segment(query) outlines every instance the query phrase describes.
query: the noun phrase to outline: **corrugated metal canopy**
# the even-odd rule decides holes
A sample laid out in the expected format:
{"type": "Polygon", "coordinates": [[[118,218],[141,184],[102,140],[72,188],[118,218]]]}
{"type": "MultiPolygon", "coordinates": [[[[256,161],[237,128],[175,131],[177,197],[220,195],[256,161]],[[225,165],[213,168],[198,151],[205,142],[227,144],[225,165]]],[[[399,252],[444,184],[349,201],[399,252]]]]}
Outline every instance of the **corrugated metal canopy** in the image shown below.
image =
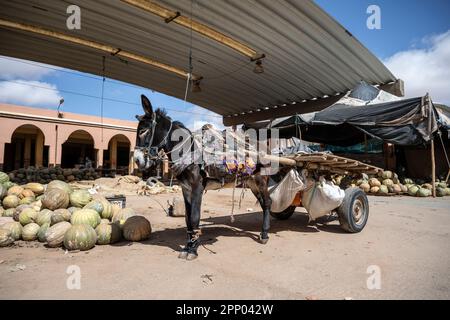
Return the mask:
{"type": "MultiPolygon", "coordinates": [[[[192,8],[193,20],[203,24],[265,55],[263,61],[264,73],[258,74],[253,72],[255,64],[250,58],[223,44],[195,32],[192,33],[193,73],[202,77],[201,92],[189,93],[188,101],[224,116],[227,119],[273,107],[291,108],[292,103],[335,95],[349,90],[362,80],[372,84],[384,84],[396,80],[390,71],[343,27],[310,0],[287,0],[283,1],[261,0],[238,0],[218,1],[194,0],[192,8]]],[[[187,71],[191,34],[190,29],[173,22],[167,23],[159,16],[118,0],[70,0],[23,0],[7,1],[1,0],[0,19],[36,26],[104,44],[154,59],[159,62],[187,71]],[[66,26],[67,6],[72,4],[81,6],[81,30],[68,30],[66,26]]],[[[0,27],[0,54],[37,61],[90,73],[101,75],[104,52],[84,46],[29,32],[0,27]]],[[[107,55],[105,76],[145,87],[183,99],[187,80],[174,73],[133,60],[107,55]]],[[[161,0],[152,2],[191,18],[191,1],[161,0]]]]}

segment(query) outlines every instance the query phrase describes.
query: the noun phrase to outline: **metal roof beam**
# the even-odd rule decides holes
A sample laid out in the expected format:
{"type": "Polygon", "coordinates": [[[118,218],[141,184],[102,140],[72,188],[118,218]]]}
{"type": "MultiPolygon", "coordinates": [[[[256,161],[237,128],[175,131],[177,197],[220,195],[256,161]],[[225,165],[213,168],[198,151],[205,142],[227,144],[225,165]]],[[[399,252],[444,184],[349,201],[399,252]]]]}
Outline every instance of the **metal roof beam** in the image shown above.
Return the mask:
{"type": "MultiPolygon", "coordinates": [[[[3,19],[0,19],[0,27],[4,27],[27,32],[65,41],[74,44],[105,52],[112,55],[140,62],[178,75],[184,78],[188,78],[189,73],[180,69],[157,61],[145,56],[117,48],[104,44],[85,39],[50,30],[37,26],[29,25],[3,19]]],[[[196,75],[192,75],[192,79],[199,80],[203,77],[196,75]]]]}
{"type": "Polygon", "coordinates": [[[301,102],[294,104],[289,104],[285,106],[280,106],[276,108],[271,108],[263,110],[250,113],[242,114],[235,116],[227,116],[223,117],[223,122],[225,126],[230,126],[242,124],[247,123],[251,123],[264,120],[271,119],[279,118],[285,116],[289,116],[297,114],[303,114],[311,112],[323,110],[325,108],[337,102],[341,97],[342,99],[343,94],[325,98],[321,98],[316,100],[309,100],[305,102],[301,102]]]}
{"type": "Polygon", "coordinates": [[[120,0],[123,2],[163,18],[166,23],[172,22],[194,31],[204,36],[220,43],[248,57],[253,61],[261,59],[265,57],[265,55],[260,53],[246,45],[222,33],[192,19],[184,16],[177,12],[164,7],[152,1],[146,0],[120,0]]]}

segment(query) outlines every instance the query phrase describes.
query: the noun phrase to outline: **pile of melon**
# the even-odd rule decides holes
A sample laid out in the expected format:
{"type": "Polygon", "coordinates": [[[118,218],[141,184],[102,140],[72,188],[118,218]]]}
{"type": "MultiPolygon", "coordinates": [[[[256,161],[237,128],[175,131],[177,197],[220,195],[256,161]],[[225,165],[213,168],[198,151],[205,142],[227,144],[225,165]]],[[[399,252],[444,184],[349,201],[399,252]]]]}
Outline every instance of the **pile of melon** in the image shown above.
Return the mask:
{"type": "Polygon", "coordinates": [[[131,241],[140,241],[145,240],[150,236],[151,230],[150,222],[142,216],[137,216],[133,209],[120,207],[112,204],[104,197],[97,194],[91,195],[88,190],[83,189],[73,190],[71,186],[64,181],[54,180],[45,186],[38,183],[29,183],[21,186],[11,183],[8,176],[0,171],[0,217],[6,217],[1,219],[0,230],[0,247],[8,246],[19,240],[28,241],[39,241],[52,248],[63,247],[69,250],[89,250],[97,244],[102,245],[113,244],[123,239],[131,241]]]}
{"type": "MultiPolygon", "coordinates": [[[[400,194],[421,197],[427,197],[432,196],[432,185],[429,183],[416,184],[412,179],[407,178],[403,179],[403,183],[401,183],[396,173],[389,171],[384,171],[376,176],[370,177],[363,174],[363,178],[357,181],[354,181],[354,186],[357,186],[365,192],[369,194],[385,195],[400,194]]],[[[450,189],[447,183],[438,180],[436,184],[436,195],[439,197],[450,196],[450,189]]]]}

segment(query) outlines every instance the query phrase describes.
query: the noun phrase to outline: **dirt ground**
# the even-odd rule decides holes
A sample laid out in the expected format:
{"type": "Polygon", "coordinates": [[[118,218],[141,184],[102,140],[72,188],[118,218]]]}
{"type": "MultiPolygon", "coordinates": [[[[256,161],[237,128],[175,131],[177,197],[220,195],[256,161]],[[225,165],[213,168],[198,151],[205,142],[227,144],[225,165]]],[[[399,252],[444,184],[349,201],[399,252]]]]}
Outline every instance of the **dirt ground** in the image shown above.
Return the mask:
{"type": "Polygon", "coordinates": [[[251,192],[246,192],[234,223],[230,223],[231,190],[207,192],[204,199],[202,223],[204,245],[199,248],[199,259],[191,262],[177,259],[177,251],[185,239],[184,218],[168,218],[154,198],[164,205],[174,194],[143,197],[129,196],[126,202],[151,221],[153,230],[152,238],[142,243],[123,242],[112,246],[98,246],[87,252],[68,253],[61,249],[48,249],[41,244],[20,242],[14,247],[0,249],[0,299],[272,299],[450,299],[450,198],[422,199],[407,197],[370,197],[370,217],[366,227],[361,234],[347,234],[342,232],[337,223],[324,226],[309,224],[303,209],[298,209],[295,215],[287,221],[272,220],[270,240],[265,246],[257,242],[262,216],[251,192]],[[81,289],[68,289],[68,266],[79,266],[81,277],[81,289]],[[367,279],[381,279],[380,289],[368,290],[367,279]],[[379,270],[372,276],[368,271],[379,270]]]}

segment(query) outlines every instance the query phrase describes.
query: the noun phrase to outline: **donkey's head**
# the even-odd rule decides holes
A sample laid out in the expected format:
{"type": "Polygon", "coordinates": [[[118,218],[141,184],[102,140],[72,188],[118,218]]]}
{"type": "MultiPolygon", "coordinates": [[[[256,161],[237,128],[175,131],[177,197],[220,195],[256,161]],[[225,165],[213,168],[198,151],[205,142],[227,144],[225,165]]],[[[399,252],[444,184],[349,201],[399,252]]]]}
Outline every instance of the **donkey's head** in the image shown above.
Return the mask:
{"type": "Polygon", "coordinates": [[[169,139],[169,136],[172,125],[171,119],[167,116],[163,110],[157,109],[155,112],[150,101],[146,96],[141,95],[141,99],[144,115],[136,116],[139,122],[137,130],[136,145],[134,152],[134,160],[139,170],[143,171],[151,168],[157,164],[158,154],[161,150],[165,148],[169,139]]]}

